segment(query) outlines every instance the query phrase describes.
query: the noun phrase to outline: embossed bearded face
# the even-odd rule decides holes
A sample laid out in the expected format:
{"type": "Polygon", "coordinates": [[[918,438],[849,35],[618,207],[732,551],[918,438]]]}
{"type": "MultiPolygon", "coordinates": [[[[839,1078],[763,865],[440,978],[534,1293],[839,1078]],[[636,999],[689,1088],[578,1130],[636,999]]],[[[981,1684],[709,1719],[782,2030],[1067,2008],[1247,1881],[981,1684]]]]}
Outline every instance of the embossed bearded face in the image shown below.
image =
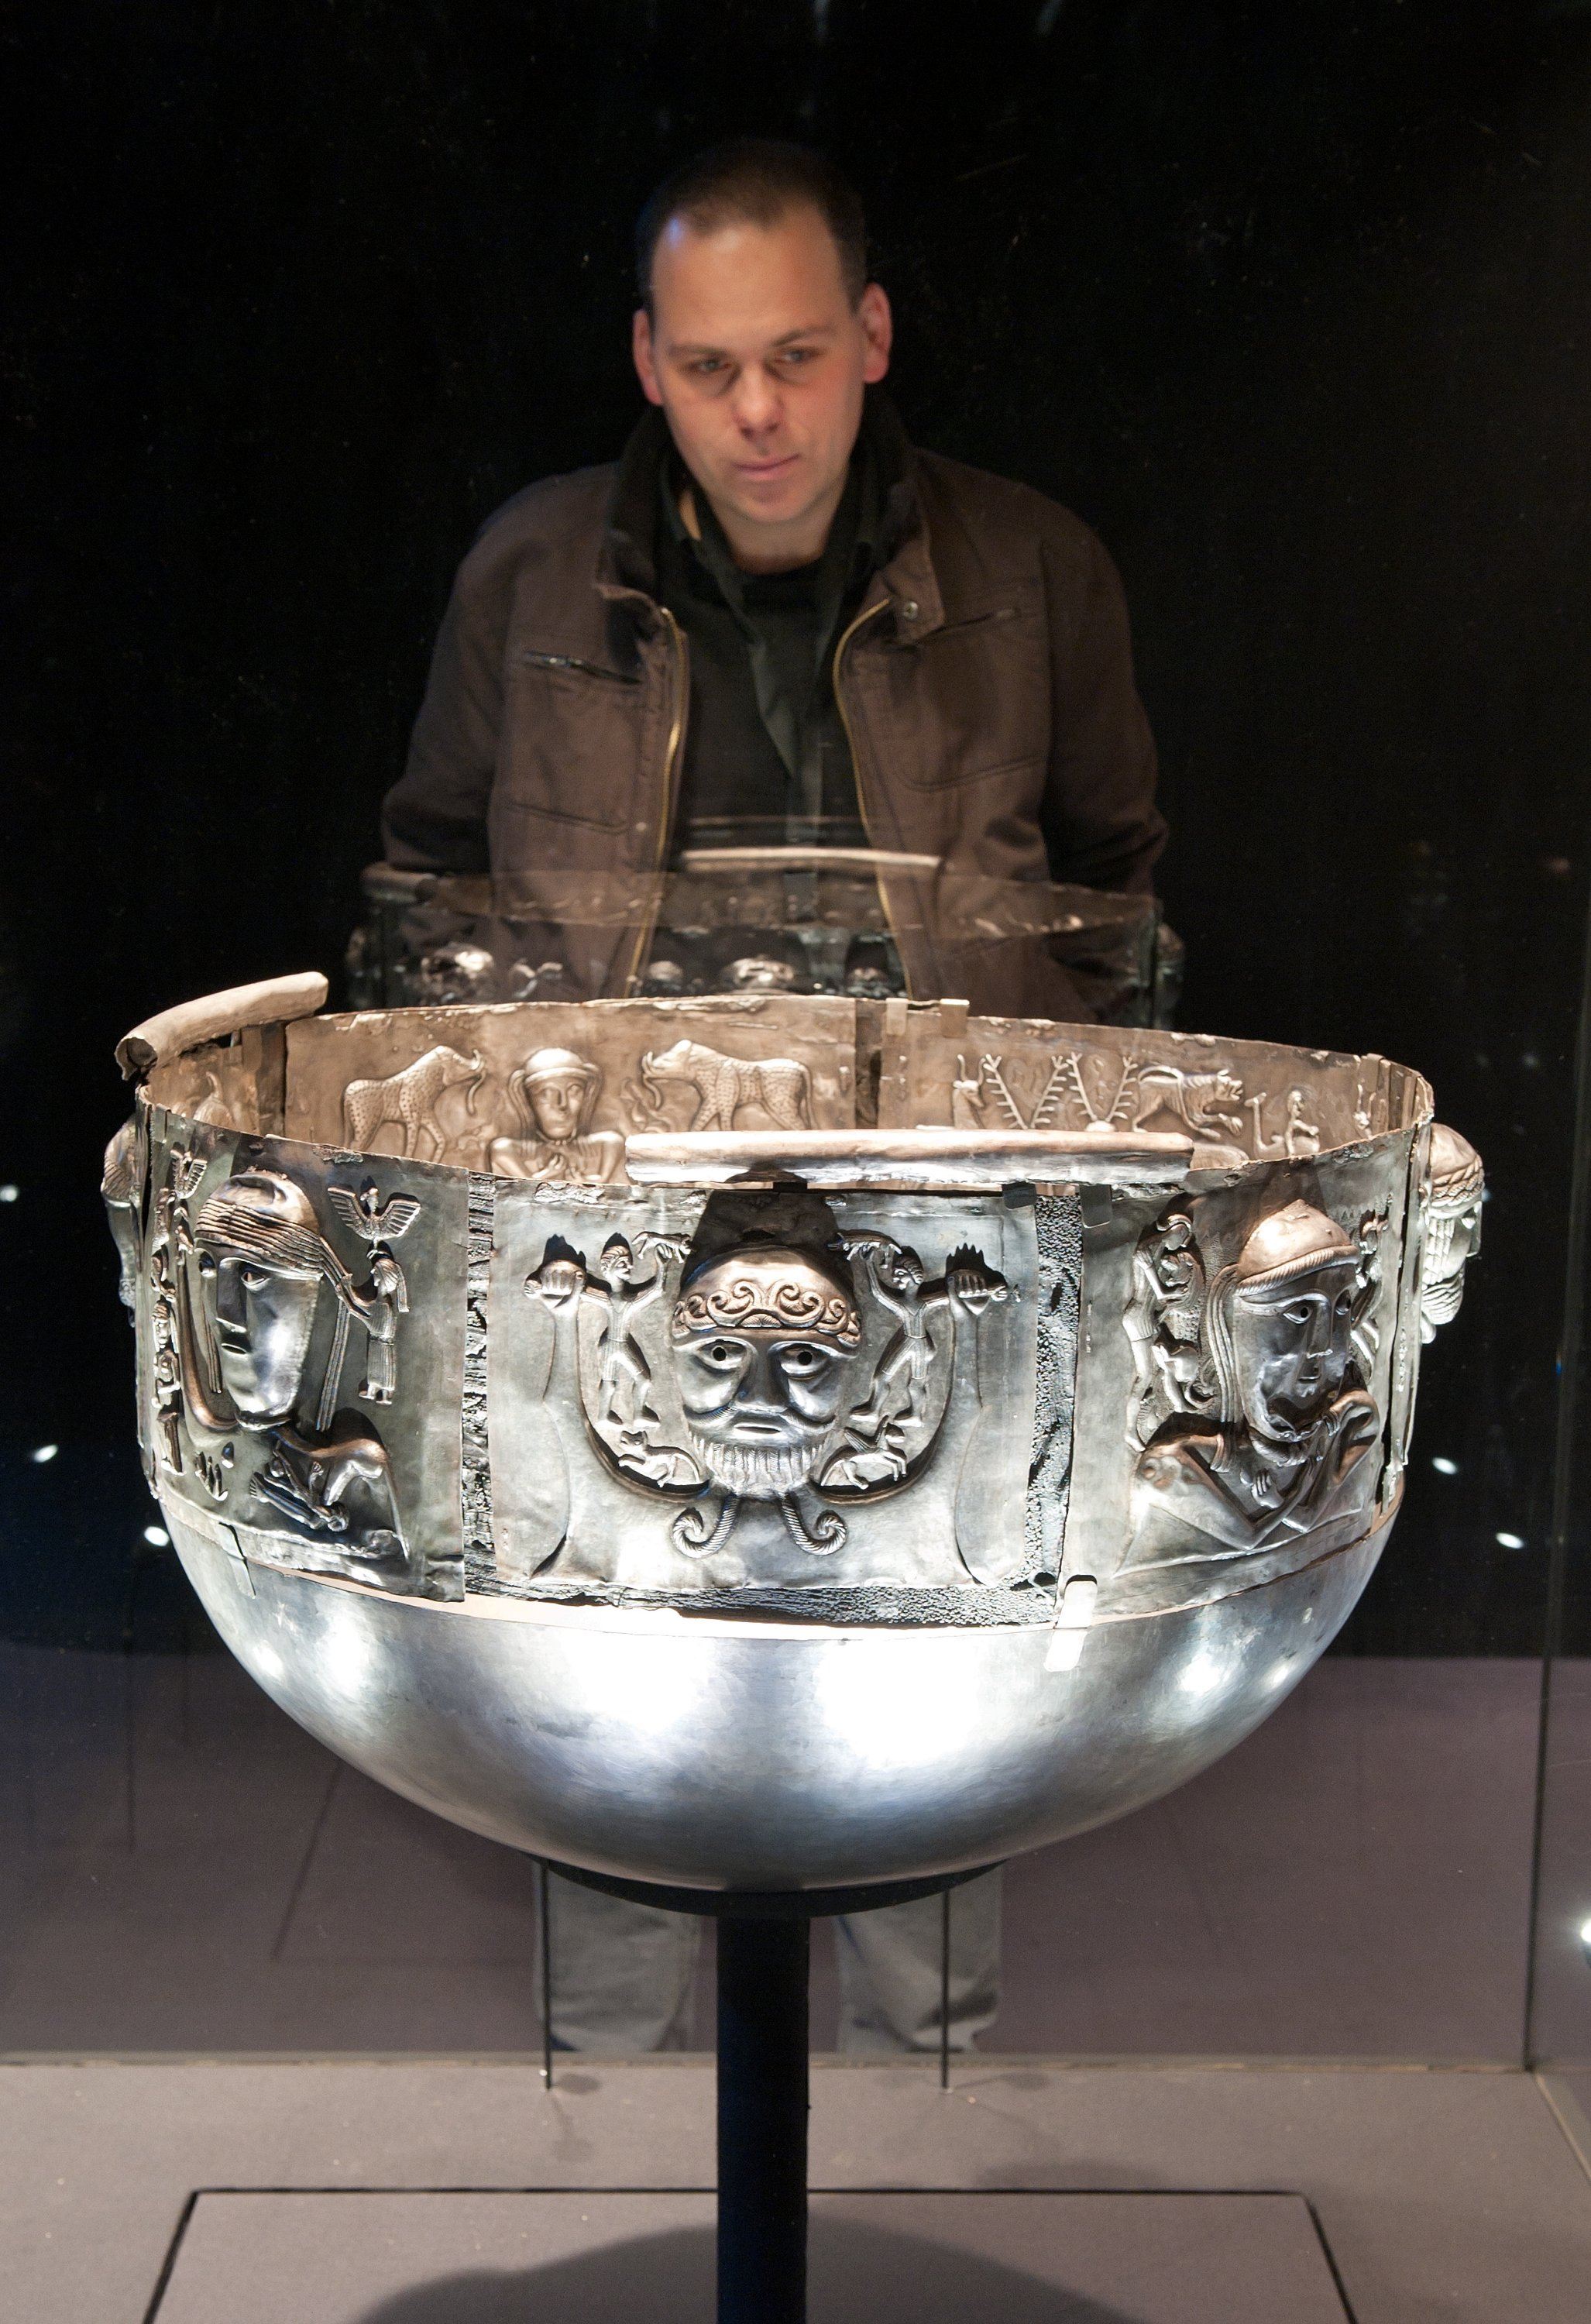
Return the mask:
{"type": "Polygon", "coordinates": [[[604,1246],[601,1257],[601,1271],[612,1280],[628,1283],[636,1272],[636,1257],[630,1245],[621,1235],[614,1234],[604,1246]]]}
{"type": "Polygon", "coordinates": [[[684,1288],[671,1323],[677,1385],[694,1446],[715,1482],[745,1498],[773,1498],[805,1482],[844,1403],[851,1361],[860,1343],[860,1320],[851,1296],[825,1268],[796,1250],[768,1249],[730,1253],[699,1271],[684,1288]]]}
{"type": "Polygon", "coordinates": [[[1260,1434],[1284,1440],[1304,1433],[1340,1392],[1349,1362],[1357,1272],[1353,1258],[1330,1255],[1316,1268],[1278,1283],[1238,1286],[1231,1303],[1231,1332],[1246,1416],[1260,1434]]]}
{"type": "Polygon", "coordinates": [[[293,1412],[303,1380],[320,1287],[318,1280],[278,1270],[258,1256],[204,1251],[199,1263],[213,1300],[215,1333],[223,1388],[244,1426],[265,1426],[286,1420],[293,1412]]]}
{"type": "Polygon", "coordinates": [[[1429,1343],[1439,1326],[1454,1318],[1462,1304],[1467,1264],[1479,1247],[1481,1225],[1480,1200],[1478,1194],[1471,1205],[1456,1216],[1429,1220],[1421,1285],[1421,1337],[1429,1343]]]}

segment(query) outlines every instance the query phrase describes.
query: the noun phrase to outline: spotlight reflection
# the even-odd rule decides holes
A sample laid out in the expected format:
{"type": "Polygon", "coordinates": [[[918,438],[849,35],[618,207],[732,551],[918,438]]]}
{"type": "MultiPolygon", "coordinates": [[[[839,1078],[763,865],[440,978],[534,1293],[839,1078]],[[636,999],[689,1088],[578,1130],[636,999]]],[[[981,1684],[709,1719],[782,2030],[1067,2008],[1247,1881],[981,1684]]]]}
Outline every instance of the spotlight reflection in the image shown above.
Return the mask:
{"type": "Polygon", "coordinates": [[[1191,1659],[1182,1672],[1178,1683],[1182,1691],[1197,1698],[1206,1696],[1219,1690],[1227,1677],[1227,1667],[1218,1657],[1200,1648],[1191,1659]]]}
{"type": "Polygon", "coordinates": [[[951,1692],[939,1683],[924,1656],[890,1652],[897,1641],[849,1637],[823,1656],[818,1681],[823,1716],[872,1767],[915,1767],[958,1757],[976,1729],[977,1710],[963,1692],[951,1692]]]}

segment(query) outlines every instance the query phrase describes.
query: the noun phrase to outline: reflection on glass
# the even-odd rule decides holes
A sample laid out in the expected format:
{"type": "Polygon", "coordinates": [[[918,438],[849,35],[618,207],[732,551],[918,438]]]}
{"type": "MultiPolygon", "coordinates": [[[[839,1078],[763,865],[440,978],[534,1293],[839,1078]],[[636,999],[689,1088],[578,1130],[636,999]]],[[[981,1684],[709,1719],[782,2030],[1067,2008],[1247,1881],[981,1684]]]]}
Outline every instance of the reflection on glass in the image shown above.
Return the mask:
{"type": "Polygon", "coordinates": [[[722,844],[688,849],[665,874],[521,872],[508,881],[412,873],[377,864],[364,874],[365,915],[348,952],[351,996],[360,1007],[620,997],[685,998],[713,992],[838,995],[861,1000],[966,994],[975,1006],[1125,1024],[1169,1023],[1180,982],[1181,948],[1153,899],[1041,882],[1004,881],[943,866],[934,856],[891,853],[833,841],[794,847],[756,820],[723,827],[722,844]]]}

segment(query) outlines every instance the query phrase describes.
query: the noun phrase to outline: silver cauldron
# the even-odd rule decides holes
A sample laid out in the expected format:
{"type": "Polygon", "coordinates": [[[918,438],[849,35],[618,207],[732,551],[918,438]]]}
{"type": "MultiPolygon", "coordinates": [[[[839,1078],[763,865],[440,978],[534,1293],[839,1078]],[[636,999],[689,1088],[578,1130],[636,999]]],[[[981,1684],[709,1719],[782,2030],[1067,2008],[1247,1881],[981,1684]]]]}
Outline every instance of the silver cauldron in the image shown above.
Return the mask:
{"type": "Polygon", "coordinates": [[[249,987],[155,1018],[120,1045],[137,1108],[107,1156],[106,1189],[137,1335],[140,1427],[148,1476],[185,1567],[224,1639],[269,1694],[323,1742],[400,1792],[480,1832],[592,1872],[713,1891],[835,1887],[952,1873],[1077,1832],[1168,1792],[1246,1735],[1314,1663],[1363,1591],[1398,1510],[1422,1337],[1454,1311],[1480,1223],[1481,1166],[1462,1139],[1433,1126],[1427,1084],[1387,1060],[1124,1028],[970,1017],[966,1004],[751,995],[322,1013],[323,979],[249,987]]]}

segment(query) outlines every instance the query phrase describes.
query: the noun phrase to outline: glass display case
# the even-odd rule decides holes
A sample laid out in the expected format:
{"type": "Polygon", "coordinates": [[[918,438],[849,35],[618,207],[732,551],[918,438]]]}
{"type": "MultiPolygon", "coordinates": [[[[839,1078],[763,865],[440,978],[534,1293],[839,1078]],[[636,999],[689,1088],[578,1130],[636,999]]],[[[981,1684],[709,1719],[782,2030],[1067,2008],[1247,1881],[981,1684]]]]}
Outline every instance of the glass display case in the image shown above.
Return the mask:
{"type": "Polygon", "coordinates": [[[1125,1025],[1173,1023],[1182,979],[1182,948],[1154,898],[980,877],[925,856],[889,855],[856,844],[786,844],[781,827],[746,822],[685,852],[673,871],[625,877],[538,873],[507,881],[409,872],[380,863],[363,875],[365,914],[350,944],[345,964],[350,1000],[363,1007],[755,992],[929,999],[974,984],[1012,1015],[1056,1013],[1125,1025]]]}
{"type": "Polygon", "coordinates": [[[694,2324],[709,2298],[718,1930],[710,1919],[581,1884],[597,1803],[658,1884],[698,1871],[690,1833],[777,1756],[767,1699],[733,1674],[766,1607],[706,1585],[809,1585],[805,1638],[869,1591],[868,1636],[828,1652],[781,1777],[829,1794],[792,1815],[816,1877],[835,1875],[810,1951],[815,2281],[875,2317],[1066,2312],[1147,2324],[1582,2324],[1591,2280],[1591,12],[1354,1],[1340,10],[1022,5],[909,20],[870,1],[704,13],[621,0],[593,27],[577,11],[435,8],[395,41],[371,10],[23,9],[7,55],[29,91],[18,124],[17,280],[6,318],[17,464],[6,685],[8,846],[0,862],[0,2305],[33,2324],[472,2324],[507,2312],[638,2313],[638,2283],[694,2324]],[[630,661],[569,674],[615,602],[538,600],[541,632],[475,548],[493,513],[546,485],[593,496],[641,411],[630,351],[632,217],[647,186],[694,146],[758,121],[822,143],[859,180],[897,326],[888,373],[905,437],[941,470],[965,463],[1010,495],[1014,593],[876,646],[880,703],[947,663],[935,700],[964,700],[967,748],[934,757],[907,721],[888,851],[851,821],[680,820],[686,694],[652,724],[657,797],[624,798],[624,755],[643,724],[630,661]],[[1087,727],[1099,671],[1050,662],[1030,604],[1086,600],[1128,616],[1166,828],[1151,897],[1081,885],[1122,835],[1107,800],[1009,834],[989,805],[1075,770],[1060,727],[1087,727]],[[382,802],[402,770],[460,559],[502,620],[502,669],[476,673],[456,824],[382,836],[382,802]],[[530,868],[492,880],[495,687],[518,687],[552,735],[587,678],[603,798],[551,795],[521,817],[530,868]],[[330,988],[298,1017],[212,1027],[152,1065],[141,1126],[102,1159],[132,1101],[115,1048],[193,997],[305,975],[330,988]],[[906,1901],[915,1921],[841,1910],[856,1865],[819,1859],[897,1803],[904,1875],[974,1872],[986,1812],[999,1876],[906,1901]],[[597,1615],[682,1645],[676,1686],[637,1657],[582,1661],[597,1615]],[[943,836],[970,828],[1068,882],[986,879],[943,836]],[[736,1366],[806,1404],[752,1416],[750,1436],[713,1404],[736,1366]],[[1035,1426],[1073,1354],[1090,1407],[1072,1434],[1035,1426]],[[1110,1789],[1145,1729],[1165,1782],[1110,1789]],[[1191,1507],[1236,1537],[1187,1557],[1191,1507]],[[979,1720],[945,1673],[985,1672],[979,1720]],[[565,1508],[584,1510],[584,1563],[565,1548],[565,1508]]]}

